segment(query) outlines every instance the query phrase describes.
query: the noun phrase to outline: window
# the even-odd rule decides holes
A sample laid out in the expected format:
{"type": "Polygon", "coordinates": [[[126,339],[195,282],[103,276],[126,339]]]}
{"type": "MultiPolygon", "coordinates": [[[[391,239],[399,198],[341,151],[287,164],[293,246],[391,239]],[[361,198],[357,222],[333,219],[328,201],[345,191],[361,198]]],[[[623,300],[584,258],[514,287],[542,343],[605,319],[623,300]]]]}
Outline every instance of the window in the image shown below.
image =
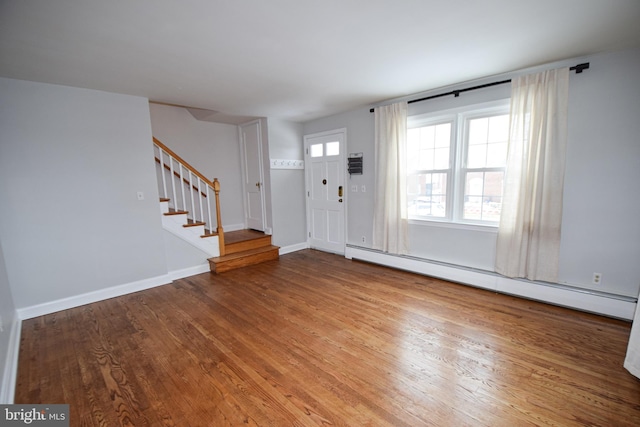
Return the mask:
{"type": "Polygon", "coordinates": [[[329,156],[336,156],[340,154],[340,145],[339,141],[335,141],[333,142],[327,142],[326,145],[326,155],[329,156]]]}
{"type": "Polygon", "coordinates": [[[321,157],[324,155],[323,152],[323,144],[312,144],[310,148],[310,153],[311,157],[321,157]]]}
{"type": "Polygon", "coordinates": [[[430,217],[445,218],[447,209],[447,184],[451,173],[452,121],[448,121],[409,129],[407,135],[407,169],[409,173],[407,178],[408,198],[408,210],[410,217],[430,217]]]}
{"type": "Polygon", "coordinates": [[[493,225],[497,225],[500,217],[509,128],[508,100],[491,106],[475,107],[432,115],[413,116],[409,120],[407,136],[407,191],[408,213],[410,219],[493,225]]]}
{"type": "Polygon", "coordinates": [[[332,142],[314,144],[310,146],[310,156],[313,157],[334,156],[340,155],[340,141],[334,141],[332,142]],[[324,148],[326,145],[326,153],[324,148]]]}

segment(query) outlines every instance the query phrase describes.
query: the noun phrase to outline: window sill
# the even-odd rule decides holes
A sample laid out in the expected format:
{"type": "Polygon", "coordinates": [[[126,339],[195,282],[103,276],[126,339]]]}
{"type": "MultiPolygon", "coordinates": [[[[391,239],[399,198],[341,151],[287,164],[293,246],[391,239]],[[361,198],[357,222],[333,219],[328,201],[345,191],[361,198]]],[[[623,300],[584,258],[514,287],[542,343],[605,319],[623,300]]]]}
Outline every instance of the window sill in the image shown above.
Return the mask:
{"type": "Polygon", "coordinates": [[[433,227],[453,229],[475,231],[486,232],[496,234],[498,233],[498,225],[488,225],[480,224],[464,223],[444,221],[430,220],[409,219],[407,224],[411,225],[427,227],[433,227]]]}

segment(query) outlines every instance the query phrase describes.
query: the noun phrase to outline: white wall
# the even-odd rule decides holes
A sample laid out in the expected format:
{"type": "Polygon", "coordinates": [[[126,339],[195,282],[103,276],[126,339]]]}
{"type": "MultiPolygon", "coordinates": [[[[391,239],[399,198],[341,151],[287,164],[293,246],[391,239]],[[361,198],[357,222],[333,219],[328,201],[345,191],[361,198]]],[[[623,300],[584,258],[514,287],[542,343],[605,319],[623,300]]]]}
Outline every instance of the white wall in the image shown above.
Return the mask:
{"type": "Polygon", "coordinates": [[[4,252],[7,275],[15,305],[19,309],[166,275],[167,271],[154,166],[148,101],[143,98],[61,86],[0,78],[0,199],[3,207],[0,219],[0,239],[4,252]],[[145,200],[137,201],[136,191],[144,191],[145,200]]]}
{"type": "Polygon", "coordinates": [[[163,236],[167,262],[167,267],[170,274],[201,266],[205,267],[204,271],[208,270],[208,261],[210,255],[175,235],[167,230],[163,230],[163,236]]]}
{"type": "Polygon", "coordinates": [[[640,288],[640,84],[640,50],[599,55],[591,58],[591,69],[571,79],[570,93],[569,140],[565,185],[560,274],[560,281],[624,295],[637,296],[640,288]],[[593,272],[602,273],[602,286],[591,286],[593,272]]]}
{"type": "MultiPolygon", "coordinates": [[[[640,50],[597,55],[577,61],[589,61],[592,68],[579,75],[572,74],[570,80],[569,139],[559,283],[636,298],[640,289],[640,200],[638,189],[640,173],[640,86],[637,81],[640,70],[640,50]],[[596,287],[590,284],[593,271],[602,273],[602,284],[596,287]]],[[[348,151],[364,153],[364,175],[351,177],[347,189],[353,184],[366,186],[368,192],[348,193],[347,244],[371,248],[374,178],[373,117],[369,107],[305,123],[302,132],[307,134],[345,127],[348,133],[348,151]]],[[[495,232],[490,230],[452,228],[435,225],[413,225],[409,228],[411,255],[430,260],[492,271],[495,257],[495,232]]],[[[449,97],[411,104],[410,114],[439,110],[509,97],[509,85],[504,85],[462,94],[459,98],[449,97]]],[[[511,75],[461,84],[456,87],[461,88],[511,77],[511,75]]],[[[575,65],[576,60],[568,60],[554,65],[575,65]]],[[[450,90],[445,88],[430,93],[439,93],[450,90]]]]}
{"type": "MultiPolygon", "coordinates": [[[[306,244],[305,186],[304,169],[270,169],[265,172],[270,174],[271,190],[271,200],[273,223],[273,244],[282,247],[287,247],[306,244]]],[[[302,124],[273,118],[268,118],[268,137],[270,157],[274,159],[299,160],[304,160],[303,145],[302,124]]]]}
{"type": "Polygon", "coordinates": [[[185,108],[149,103],[153,135],[177,154],[210,179],[216,178],[220,181],[221,187],[220,198],[222,223],[225,230],[243,228],[244,220],[244,212],[242,196],[242,182],[240,148],[238,129],[235,125],[223,124],[196,120],[185,108]]]}

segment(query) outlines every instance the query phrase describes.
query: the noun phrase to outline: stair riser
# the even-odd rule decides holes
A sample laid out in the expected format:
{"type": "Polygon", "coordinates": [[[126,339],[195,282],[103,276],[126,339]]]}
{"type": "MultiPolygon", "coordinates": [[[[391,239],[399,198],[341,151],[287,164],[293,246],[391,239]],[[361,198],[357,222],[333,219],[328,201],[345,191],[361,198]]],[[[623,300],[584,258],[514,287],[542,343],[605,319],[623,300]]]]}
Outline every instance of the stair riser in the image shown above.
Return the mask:
{"type": "Polygon", "coordinates": [[[225,253],[230,254],[242,252],[248,250],[255,249],[261,247],[267,247],[271,245],[271,235],[266,235],[263,237],[259,238],[240,242],[227,244],[225,246],[225,253]]]}
{"type": "Polygon", "coordinates": [[[232,260],[217,262],[217,263],[210,260],[210,268],[212,272],[219,273],[248,266],[253,265],[272,260],[277,260],[279,257],[279,251],[276,247],[276,249],[269,251],[244,257],[240,257],[232,260]]]}

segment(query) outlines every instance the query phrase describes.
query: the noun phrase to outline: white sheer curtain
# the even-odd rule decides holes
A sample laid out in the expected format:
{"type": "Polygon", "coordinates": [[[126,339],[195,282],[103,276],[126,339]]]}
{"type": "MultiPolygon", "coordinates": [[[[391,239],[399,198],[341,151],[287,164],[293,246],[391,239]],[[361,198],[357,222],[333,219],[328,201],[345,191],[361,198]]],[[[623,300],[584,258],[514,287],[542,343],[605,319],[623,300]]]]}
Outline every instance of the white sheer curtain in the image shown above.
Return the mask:
{"type": "Polygon", "coordinates": [[[635,315],[633,321],[632,327],[627,350],[624,366],[630,373],[639,378],[640,378],[640,308],[636,307],[635,315]]]}
{"type": "Polygon", "coordinates": [[[563,68],[512,79],[510,132],[507,164],[496,252],[496,272],[509,277],[518,277],[553,282],[557,282],[562,212],[562,198],[565,164],[567,123],[568,83],[569,68],[563,68]]]}
{"type": "Polygon", "coordinates": [[[408,106],[406,102],[402,102],[375,108],[375,178],[373,248],[382,251],[395,254],[407,254],[407,217],[406,194],[406,151],[407,117],[408,106]]]}

